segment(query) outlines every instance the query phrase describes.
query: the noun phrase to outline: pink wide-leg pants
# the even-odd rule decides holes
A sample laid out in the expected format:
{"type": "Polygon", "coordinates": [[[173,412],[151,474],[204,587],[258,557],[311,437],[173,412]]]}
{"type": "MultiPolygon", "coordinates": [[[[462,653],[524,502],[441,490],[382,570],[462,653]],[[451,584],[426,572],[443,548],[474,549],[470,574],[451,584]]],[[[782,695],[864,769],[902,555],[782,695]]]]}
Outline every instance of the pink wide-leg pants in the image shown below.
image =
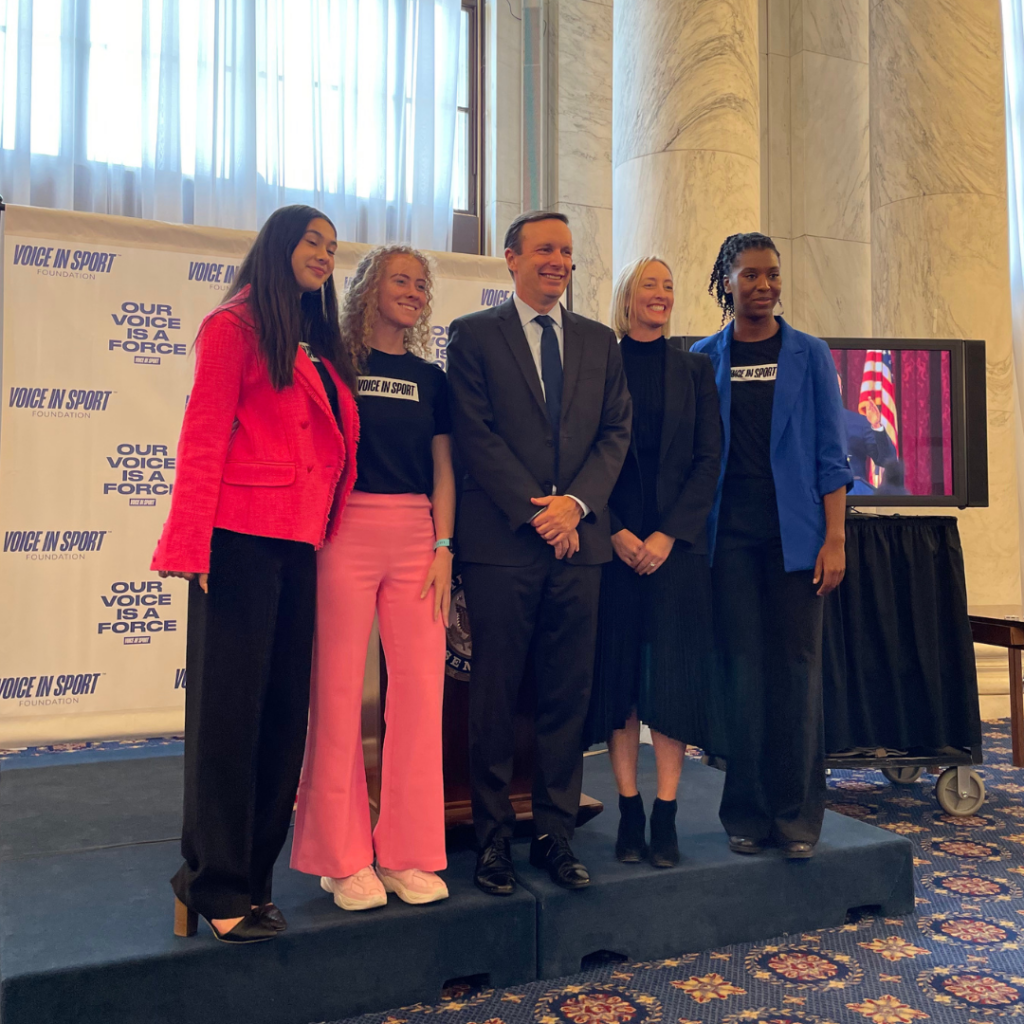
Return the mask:
{"type": "Polygon", "coordinates": [[[309,725],[296,814],[291,867],[309,874],[345,878],[376,860],[383,868],[437,871],[446,867],[442,762],[442,713],[446,635],[442,619],[433,620],[433,590],[422,600],[419,595],[433,556],[434,530],[429,499],[424,495],[384,495],[352,491],[335,538],[318,554],[317,609],[309,725]],[[362,748],[361,710],[366,654],[375,611],[388,669],[380,815],[372,836],[362,748]]]}

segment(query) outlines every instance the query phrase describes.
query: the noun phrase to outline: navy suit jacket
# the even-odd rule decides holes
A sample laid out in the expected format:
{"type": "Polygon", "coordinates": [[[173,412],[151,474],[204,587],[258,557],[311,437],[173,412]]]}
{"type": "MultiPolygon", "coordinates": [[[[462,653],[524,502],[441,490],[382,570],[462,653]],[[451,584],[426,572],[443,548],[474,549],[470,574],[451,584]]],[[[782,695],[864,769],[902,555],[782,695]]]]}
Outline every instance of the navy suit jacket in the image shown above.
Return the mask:
{"type": "Polygon", "coordinates": [[[848,441],[848,452],[851,470],[855,478],[867,482],[868,478],[866,462],[869,457],[877,466],[884,467],[896,459],[896,452],[891,440],[885,430],[874,430],[867,417],[856,411],[844,407],[844,418],[848,441]]]}
{"type": "MultiPolygon", "coordinates": [[[[854,478],[849,466],[842,403],[835,367],[828,345],[820,339],[794,329],[778,316],[781,332],[781,345],[772,411],[770,457],[777,498],[785,571],[813,569],[825,536],[825,518],[822,498],[842,486],[849,490],[854,478]]],[[[719,396],[724,440],[717,495],[708,524],[710,549],[714,551],[723,485],[730,444],[731,383],[730,349],[734,326],[731,321],[723,330],[696,343],[691,350],[708,354],[714,367],[719,396]]]]}

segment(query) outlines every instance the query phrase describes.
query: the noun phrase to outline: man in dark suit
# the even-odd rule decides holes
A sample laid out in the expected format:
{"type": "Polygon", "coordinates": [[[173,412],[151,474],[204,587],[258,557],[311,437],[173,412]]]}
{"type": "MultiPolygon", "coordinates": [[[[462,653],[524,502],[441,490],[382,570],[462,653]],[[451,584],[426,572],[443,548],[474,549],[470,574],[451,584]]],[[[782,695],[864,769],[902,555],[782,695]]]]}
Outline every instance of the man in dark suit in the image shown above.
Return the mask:
{"type": "Polygon", "coordinates": [[[572,238],[566,217],[558,213],[532,212],[515,218],[505,236],[505,256],[515,284],[515,296],[500,306],[457,319],[449,327],[448,368],[455,445],[465,471],[456,539],[472,634],[473,660],[470,706],[470,765],[474,822],[480,849],[475,879],[481,890],[498,896],[512,893],[516,884],[509,844],[515,820],[508,794],[513,764],[513,717],[528,655],[533,655],[537,687],[536,768],[532,802],[536,836],[531,845],[531,863],[547,868],[554,882],[574,890],[588,885],[590,876],[571,850],[582,780],[582,734],[591,688],[601,564],[612,558],[607,504],[629,446],[631,406],[615,336],[606,326],[568,312],[559,303],[572,271],[572,238]]]}
{"type": "MultiPolygon", "coordinates": [[[[879,468],[889,468],[897,459],[896,450],[883,425],[879,408],[872,399],[865,399],[859,403],[858,412],[845,407],[843,411],[850,467],[854,475],[854,484],[850,494],[870,494],[876,491],[870,483],[866,460],[871,459],[879,468]]],[[[842,378],[838,375],[841,394],[844,394],[842,378]]]]}

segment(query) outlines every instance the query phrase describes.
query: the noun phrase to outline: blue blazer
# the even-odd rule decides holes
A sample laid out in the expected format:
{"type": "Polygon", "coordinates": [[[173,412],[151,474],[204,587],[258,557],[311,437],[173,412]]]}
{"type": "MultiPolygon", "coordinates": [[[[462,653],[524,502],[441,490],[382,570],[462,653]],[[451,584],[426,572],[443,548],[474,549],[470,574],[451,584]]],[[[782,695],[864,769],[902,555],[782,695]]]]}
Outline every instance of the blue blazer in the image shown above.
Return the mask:
{"type": "MultiPolygon", "coordinates": [[[[782,334],[772,413],[770,446],[772,470],[777,497],[785,571],[812,570],[825,537],[825,518],[822,498],[839,487],[851,488],[854,479],[849,465],[842,403],[835,366],[828,346],[820,339],[794,329],[778,316],[782,334]]],[[[732,321],[721,331],[696,343],[691,350],[709,355],[713,365],[719,394],[724,444],[717,492],[708,523],[709,547],[713,555],[730,442],[731,386],[730,346],[734,336],[732,321]]]]}

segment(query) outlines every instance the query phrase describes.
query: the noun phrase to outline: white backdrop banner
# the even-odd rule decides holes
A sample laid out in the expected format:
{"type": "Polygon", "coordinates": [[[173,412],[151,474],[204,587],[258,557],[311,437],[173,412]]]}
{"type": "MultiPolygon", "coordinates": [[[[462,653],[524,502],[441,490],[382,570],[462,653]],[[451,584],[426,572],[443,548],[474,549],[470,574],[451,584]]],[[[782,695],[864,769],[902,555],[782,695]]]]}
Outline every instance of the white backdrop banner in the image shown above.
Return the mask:
{"type": "MultiPolygon", "coordinates": [[[[150,557],[167,514],[174,483],[176,442],[194,368],[192,344],[199,323],[227,291],[255,234],[37,208],[9,207],[4,215],[3,270],[2,405],[0,432],[0,746],[165,734],[183,728],[187,584],[149,572],[150,557]]],[[[503,259],[437,253],[433,329],[435,362],[444,367],[448,323],[456,316],[506,300],[512,286],[503,259]]],[[[368,245],[341,244],[335,278],[340,286],[368,245]]]]}

